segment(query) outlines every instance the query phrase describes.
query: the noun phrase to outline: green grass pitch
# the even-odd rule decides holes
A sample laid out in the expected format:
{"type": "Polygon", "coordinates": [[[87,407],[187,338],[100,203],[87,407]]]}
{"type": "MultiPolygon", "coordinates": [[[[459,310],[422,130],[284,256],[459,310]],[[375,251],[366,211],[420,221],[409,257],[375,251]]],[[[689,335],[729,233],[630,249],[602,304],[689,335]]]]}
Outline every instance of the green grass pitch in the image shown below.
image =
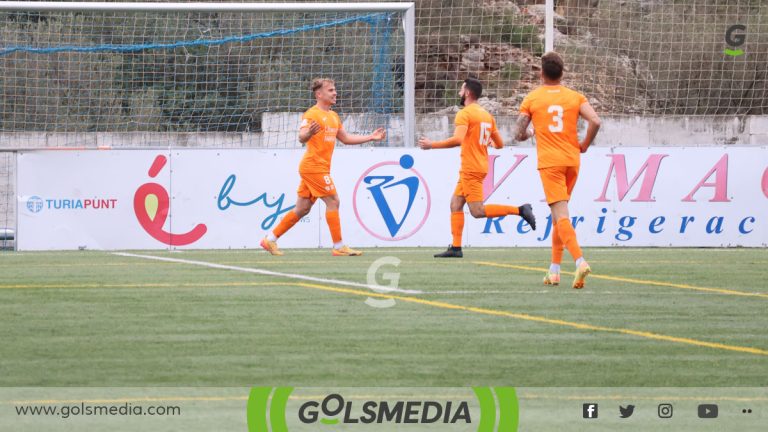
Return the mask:
{"type": "MultiPolygon", "coordinates": [[[[317,277],[317,282],[178,262],[163,262],[92,251],[0,254],[0,359],[0,386],[214,386],[283,385],[309,386],[455,386],[478,385],[549,386],[768,386],[768,272],[767,249],[585,249],[594,273],[583,291],[570,289],[572,276],[564,273],[561,287],[545,287],[540,283],[550,257],[547,249],[465,249],[464,259],[436,260],[431,257],[439,249],[367,249],[362,257],[332,257],[328,250],[287,250],[284,257],[273,257],[260,250],[234,251],[135,252],[140,254],[317,277]],[[371,292],[367,288],[341,285],[337,281],[364,283],[371,263],[385,255],[401,259],[399,267],[383,266],[379,272],[400,272],[399,288],[421,293],[397,293],[393,308],[373,308],[365,302],[371,292]]],[[[572,270],[572,263],[564,263],[563,270],[572,270]]]]}

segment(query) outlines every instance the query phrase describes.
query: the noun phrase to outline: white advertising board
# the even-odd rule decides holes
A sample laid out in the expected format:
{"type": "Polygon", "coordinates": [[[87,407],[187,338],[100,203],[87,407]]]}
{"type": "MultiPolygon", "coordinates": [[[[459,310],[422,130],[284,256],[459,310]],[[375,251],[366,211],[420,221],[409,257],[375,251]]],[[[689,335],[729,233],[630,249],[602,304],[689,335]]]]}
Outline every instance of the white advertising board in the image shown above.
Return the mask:
{"type": "MultiPolygon", "coordinates": [[[[26,152],[18,156],[18,246],[19,250],[207,248],[257,248],[259,240],[293,207],[299,182],[297,170],[303,151],[243,149],[211,150],[181,149],[172,151],[140,150],[110,150],[71,152],[26,152]]],[[[593,148],[582,157],[582,167],[569,207],[580,242],[583,246],[766,246],[768,242],[768,151],[761,147],[707,147],[685,148],[656,147],[652,148],[593,148]]],[[[420,246],[441,247],[450,243],[449,202],[458,178],[459,149],[423,151],[418,149],[338,148],[334,155],[332,176],[341,200],[341,216],[344,241],[354,247],[420,246]]],[[[467,212],[464,241],[468,246],[549,246],[552,226],[536,166],[535,149],[509,147],[489,155],[490,170],[485,185],[486,203],[519,205],[530,201],[538,218],[538,229],[534,232],[516,216],[489,220],[472,218],[467,212]]],[[[311,213],[280,239],[280,247],[328,247],[331,243],[324,217],[324,204],[317,202],[311,213]]]]}

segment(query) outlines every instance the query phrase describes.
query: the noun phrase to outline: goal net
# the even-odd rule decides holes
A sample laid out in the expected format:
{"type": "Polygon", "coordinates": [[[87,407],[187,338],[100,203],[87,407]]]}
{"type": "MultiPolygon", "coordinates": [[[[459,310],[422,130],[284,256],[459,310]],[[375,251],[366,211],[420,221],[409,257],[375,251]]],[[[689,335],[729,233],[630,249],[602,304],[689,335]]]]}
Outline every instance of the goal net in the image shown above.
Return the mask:
{"type": "Polygon", "coordinates": [[[594,100],[600,112],[608,114],[671,115],[765,115],[768,111],[768,3],[757,0],[637,0],[615,1],[580,0],[555,0],[554,5],[554,49],[564,55],[570,70],[569,79],[594,100]]]}
{"type": "Polygon", "coordinates": [[[295,4],[73,3],[4,2],[0,10],[0,128],[4,137],[3,147],[38,147],[44,139],[46,147],[112,145],[134,141],[136,145],[168,146],[179,140],[195,140],[193,145],[207,147],[291,147],[299,145],[296,139],[301,113],[315,103],[308,86],[315,76],[335,79],[339,96],[336,107],[350,132],[366,132],[381,126],[388,129],[388,141],[378,145],[401,145],[412,137],[412,80],[413,40],[412,3],[313,3],[295,4]]]}

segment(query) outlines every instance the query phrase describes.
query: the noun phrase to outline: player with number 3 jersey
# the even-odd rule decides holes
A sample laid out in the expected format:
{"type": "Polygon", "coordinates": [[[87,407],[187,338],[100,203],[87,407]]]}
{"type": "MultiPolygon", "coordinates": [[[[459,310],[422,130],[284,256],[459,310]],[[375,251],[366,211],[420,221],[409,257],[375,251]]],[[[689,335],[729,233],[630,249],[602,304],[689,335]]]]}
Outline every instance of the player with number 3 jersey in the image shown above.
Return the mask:
{"type": "Polygon", "coordinates": [[[543,280],[545,285],[560,285],[560,266],[564,248],[568,249],[576,263],[576,274],[572,287],[578,289],[583,288],[585,279],[591,272],[591,268],[585,260],[569,217],[568,204],[579,173],[580,154],[585,153],[595,137],[600,127],[600,119],[585,97],[581,94],[561,84],[564,66],[563,61],[559,55],[551,51],[542,57],[541,77],[543,85],[526,96],[520,107],[520,113],[517,123],[516,140],[521,141],[529,139],[532,135],[527,126],[532,122],[535,133],[539,173],[547,202],[551,209],[552,217],[552,259],[549,271],[543,280]],[[579,142],[577,132],[578,120],[581,115],[588,123],[587,133],[584,141],[579,142]]]}

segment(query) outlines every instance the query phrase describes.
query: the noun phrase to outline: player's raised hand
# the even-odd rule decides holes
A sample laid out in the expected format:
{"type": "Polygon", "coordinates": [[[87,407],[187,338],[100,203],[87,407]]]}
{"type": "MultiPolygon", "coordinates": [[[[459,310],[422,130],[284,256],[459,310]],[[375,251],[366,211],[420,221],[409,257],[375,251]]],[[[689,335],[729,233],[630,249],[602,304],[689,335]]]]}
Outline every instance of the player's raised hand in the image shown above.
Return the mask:
{"type": "Polygon", "coordinates": [[[429,150],[433,148],[432,144],[432,140],[429,139],[424,137],[421,137],[418,142],[419,146],[422,150],[429,150]]]}
{"type": "Polygon", "coordinates": [[[384,128],[377,128],[371,135],[371,140],[378,141],[384,140],[386,137],[386,132],[384,128]]]}
{"type": "Polygon", "coordinates": [[[309,126],[309,137],[313,136],[318,133],[322,130],[322,128],[320,124],[313,120],[312,120],[309,126]]]}

